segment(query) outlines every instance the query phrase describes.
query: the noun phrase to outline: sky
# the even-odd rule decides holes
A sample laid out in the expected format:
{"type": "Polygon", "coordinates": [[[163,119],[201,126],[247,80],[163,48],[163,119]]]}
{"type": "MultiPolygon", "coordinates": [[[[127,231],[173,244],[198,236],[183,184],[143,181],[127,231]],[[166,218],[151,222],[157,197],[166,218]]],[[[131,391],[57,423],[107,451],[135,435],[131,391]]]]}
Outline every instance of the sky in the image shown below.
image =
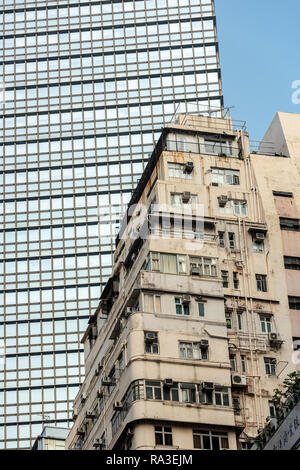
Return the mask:
{"type": "Polygon", "coordinates": [[[223,87],[225,106],[234,107],[231,111],[232,118],[247,121],[251,140],[261,140],[272,121],[277,111],[296,113],[300,113],[300,87],[300,0],[215,0],[223,87]],[[292,89],[292,83],[298,80],[297,89],[292,89]],[[297,100],[291,100],[295,93],[297,100]]]}

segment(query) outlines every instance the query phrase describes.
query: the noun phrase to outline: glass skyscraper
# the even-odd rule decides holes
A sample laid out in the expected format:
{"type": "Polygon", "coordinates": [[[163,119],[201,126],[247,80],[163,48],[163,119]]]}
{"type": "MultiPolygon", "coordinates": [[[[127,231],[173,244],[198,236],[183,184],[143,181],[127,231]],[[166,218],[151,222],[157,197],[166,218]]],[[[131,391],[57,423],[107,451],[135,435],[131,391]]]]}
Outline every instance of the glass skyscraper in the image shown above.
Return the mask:
{"type": "Polygon", "coordinates": [[[0,448],[29,448],[46,422],[66,427],[71,419],[72,402],[84,375],[81,339],[90,315],[97,305],[101,289],[110,274],[115,235],[123,205],[128,202],[163,124],[169,122],[179,104],[200,103],[205,107],[219,108],[223,105],[213,0],[0,0],[0,45],[1,147],[1,184],[3,189],[1,219],[1,307],[0,327],[6,354],[0,372],[0,448]]]}

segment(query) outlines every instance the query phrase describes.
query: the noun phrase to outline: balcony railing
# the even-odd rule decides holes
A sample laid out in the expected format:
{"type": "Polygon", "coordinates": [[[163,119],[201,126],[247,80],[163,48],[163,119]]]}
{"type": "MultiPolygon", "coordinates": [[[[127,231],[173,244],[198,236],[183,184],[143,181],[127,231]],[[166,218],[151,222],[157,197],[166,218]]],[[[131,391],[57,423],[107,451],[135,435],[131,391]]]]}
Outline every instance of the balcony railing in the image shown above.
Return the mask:
{"type": "Polygon", "coordinates": [[[217,240],[217,235],[213,234],[201,233],[196,233],[192,231],[178,230],[172,230],[172,228],[168,229],[158,229],[154,228],[150,230],[150,233],[153,238],[157,237],[163,239],[181,239],[196,240],[206,242],[213,242],[217,240]]]}
{"type": "Polygon", "coordinates": [[[223,157],[241,159],[243,158],[241,149],[237,147],[230,146],[220,143],[212,143],[214,142],[206,143],[201,143],[190,141],[179,141],[171,140],[167,139],[165,146],[165,150],[174,152],[187,153],[199,154],[212,155],[223,157]]]}

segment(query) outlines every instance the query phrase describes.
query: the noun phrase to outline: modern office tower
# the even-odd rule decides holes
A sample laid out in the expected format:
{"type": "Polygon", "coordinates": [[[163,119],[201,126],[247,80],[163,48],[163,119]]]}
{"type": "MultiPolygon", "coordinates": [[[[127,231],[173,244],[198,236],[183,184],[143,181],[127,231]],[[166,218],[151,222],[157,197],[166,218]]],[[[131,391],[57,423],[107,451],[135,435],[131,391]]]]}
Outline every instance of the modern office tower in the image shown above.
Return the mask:
{"type": "MultiPolygon", "coordinates": [[[[232,449],[245,449],[274,410],[272,399],[274,391],[292,370],[292,337],[286,284],[282,282],[284,275],[283,257],[278,255],[281,236],[277,215],[278,230],[274,229],[274,215],[257,184],[255,166],[261,160],[278,158],[250,154],[249,137],[244,122],[234,122],[229,118],[216,118],[180,113],[163,131],[131,200],[117,240],[112,274],[102,293],[100,302],[83,337],[86,373],[85,380],[74,402],[74,425],[65,443],[69,449],[232,449]]],[[[260,171],[259,178],[267,178],[268,174],[260,171]]]]}
{"type": "Polygon", "coordinates": [[[111,257],[122,204],[127,204],[132,190],[140,176],[162,126],[169,121],[179,103],[195,102],[214,110],[222,106],[222,98],[215,21],[214,2],[210,0],[139,0],[133,1],[1,0],[0,65],[4,92],[1,101],[1,149],[4,195],[3,226],[1,232],[4,247],[1,280],[1,303],[4,307],[0,320],[7,354],[4,368],[1,372],[1,399],[0,447],[15,448],[30,448],[45,422],[67,427],[73,399],[83,378],[83,364],[79,342],[90,315],[98,303],[101,289],[111,272],[111,257]],[[98,210],[100,214],[100,242],[98,230],[98,210]]]}

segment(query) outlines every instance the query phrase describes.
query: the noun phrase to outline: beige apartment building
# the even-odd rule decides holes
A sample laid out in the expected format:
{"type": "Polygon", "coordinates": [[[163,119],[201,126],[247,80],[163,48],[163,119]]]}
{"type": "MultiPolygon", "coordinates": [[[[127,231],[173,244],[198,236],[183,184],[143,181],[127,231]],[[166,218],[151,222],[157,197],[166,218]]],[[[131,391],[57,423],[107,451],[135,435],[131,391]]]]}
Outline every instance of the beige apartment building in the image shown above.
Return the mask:
{"type": "MultiPolygon", "coordinates": [[[[285,188],[282,167],[286,164],[297,167],[296,157],[290,157],[250,154],[249,138],[245,124],[229,119],[180,114],[163,131],[129,205],[126,219],[117,238],[112,275],[103,292],[99,306],[91,318],[84,337],[86,378],[74,402],[74,425],[67,439],[67,448],[108,450],[185,449],[244,449],[274,412],[272,401],[273,391],[295,367],[292,361],[293,351],[291,323],[288,298],[297,297],[296,280],[293,291],[289,283],[289,272],[285,283],[285,257],[297,257],[297,247],[290,253],[285,236],[296,234],[281,230],[281,218],[296,219],[296,203],[288,210],[280,192],[291,192],[291,180],[285,188]]],[[[296,315],[293,311],[294,337],[298,335],[296,315]]],[[[292,175],[296,187],[297,174],[292,175]]]]}

